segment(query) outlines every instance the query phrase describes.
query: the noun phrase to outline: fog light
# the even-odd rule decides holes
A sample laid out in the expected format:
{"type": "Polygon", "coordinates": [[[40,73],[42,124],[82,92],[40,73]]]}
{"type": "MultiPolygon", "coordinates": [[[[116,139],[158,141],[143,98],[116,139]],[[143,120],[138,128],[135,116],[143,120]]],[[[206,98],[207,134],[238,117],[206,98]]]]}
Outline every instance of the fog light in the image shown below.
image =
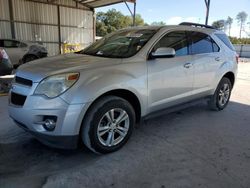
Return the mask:
{"type": "Polygon", "coordinates": [[[56,123],[54,120],[50,119],[46,119],[43,124],[44,128],[49,131],[53,131],[55,129],[56,123]]]}

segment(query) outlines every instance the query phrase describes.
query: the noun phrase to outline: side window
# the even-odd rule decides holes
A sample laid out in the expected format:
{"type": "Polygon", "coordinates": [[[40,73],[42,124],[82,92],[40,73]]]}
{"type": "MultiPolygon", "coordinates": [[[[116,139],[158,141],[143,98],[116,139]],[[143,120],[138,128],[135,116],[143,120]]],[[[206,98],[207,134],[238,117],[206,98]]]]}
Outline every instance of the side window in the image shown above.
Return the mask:
{"type": "Polygon", "coordinates": [[[234,47],[227,36],[224,34],[216,33],[215,35],[228,47],[232,50],[235,51],[235,48],[234,47]]]}
{"type": "MultiPolygon", "coordinates": [[[[219,48],[212,40],[211,37],[206,34],[197,32],[191,32],[190,36],[191,42],[191,46],[192,54],[212,53],[216,47],[219,48]]],[[[216,52],[216,48],[215,50],[216,52]]],[[[217,49],[218,51],[219,49],[217,49]]]]}
{"type": "Polygon", "coordinates": [[[28,47],[26,46],[28,45],[22,42],[20,44],[21,49],[22,48],[28,47]]]}
{"type": "Polygon", "coordinates": [[[188,55],[188,44],[187,40],[186,33],[185,31],[176,31],[169,33],[164,36],[164,37],[160,39],[154,47],[153,50],[154,51],[159,48],[162,47],[169,47],[174,48],[176,52],[176,56],[183,56],[188,55]]]}
{"type": "Polygon", "coordinates": [[[20,42],[12,40],[4,40],[4,47],[9,48],[18,48],[20,44],[20,42]]]}
{"type": "Polygon", "coordinates": [[[3,40],[0,40],[0,47],[4,47],[3,44],[3,40]]]}

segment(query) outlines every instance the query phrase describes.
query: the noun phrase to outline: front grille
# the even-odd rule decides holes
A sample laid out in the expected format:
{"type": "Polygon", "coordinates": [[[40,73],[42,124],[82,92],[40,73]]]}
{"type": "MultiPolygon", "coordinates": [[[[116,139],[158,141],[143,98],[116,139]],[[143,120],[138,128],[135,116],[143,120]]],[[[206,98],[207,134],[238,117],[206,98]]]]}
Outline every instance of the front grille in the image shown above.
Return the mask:
{"type": "Polygon", "coordinates": [[[26,98],[26,96],[22,95],[12,92],[11,95],[11,103],[15,105],[22,106],[24,105],[26,98]]]}
{"type": "Polygon", "coordinates": [[[15,79],[15,81],[16,83],[24,85],[29,86],[31,87],[33,83],[32,80],[30,80],[20,77],[16,76],[15,79]]]}

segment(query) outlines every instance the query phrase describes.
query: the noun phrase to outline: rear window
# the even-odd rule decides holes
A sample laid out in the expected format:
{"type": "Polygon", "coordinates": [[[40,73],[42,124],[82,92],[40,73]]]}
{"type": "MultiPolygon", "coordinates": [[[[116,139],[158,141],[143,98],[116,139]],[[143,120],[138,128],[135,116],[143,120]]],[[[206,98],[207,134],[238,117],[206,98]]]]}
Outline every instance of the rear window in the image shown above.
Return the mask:
{"type": "Polygon", "coordinates": [[[13,40],[4,40],[4,47],[7,48],[15,48],[19,47],[20,43],[20,42],[13,40]]]}
{"type": "Polygon", "coordinates": [[[232,50],[235,51],[235,48],[234,47],[228,38],[225,34],[215,34],[224,44],[232,50]]]}

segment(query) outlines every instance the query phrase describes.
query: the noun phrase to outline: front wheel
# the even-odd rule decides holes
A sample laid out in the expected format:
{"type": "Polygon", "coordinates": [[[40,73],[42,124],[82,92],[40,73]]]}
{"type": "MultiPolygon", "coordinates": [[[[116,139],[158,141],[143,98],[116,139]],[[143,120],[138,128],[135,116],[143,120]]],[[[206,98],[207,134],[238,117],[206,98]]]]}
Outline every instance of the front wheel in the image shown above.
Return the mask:
{"type": "Polygon", "coordinates": [[[211,110],[217,110],[215,111],[222,110],[227,106],[227,105],[229,101],[231,95],[232,87],[231,81],[228,78],[224,77],[223,77],[218,85],[216,90],[214,94],[211,98],[208,104],[211,110]]]}
{"type": "Polygon", "coordinates": [[[128,140],[133,130],[135,122],[135,113],[133,108],[130,103],[123,99],[119,97],[113,96],[108,96],[100,99],[92,105],[90,109],[87,113],[82,125],[81,136],[84,144],[91,150],[97,153],[103,153],[101,154],[113,152],[121,148],[128,140]]]}

